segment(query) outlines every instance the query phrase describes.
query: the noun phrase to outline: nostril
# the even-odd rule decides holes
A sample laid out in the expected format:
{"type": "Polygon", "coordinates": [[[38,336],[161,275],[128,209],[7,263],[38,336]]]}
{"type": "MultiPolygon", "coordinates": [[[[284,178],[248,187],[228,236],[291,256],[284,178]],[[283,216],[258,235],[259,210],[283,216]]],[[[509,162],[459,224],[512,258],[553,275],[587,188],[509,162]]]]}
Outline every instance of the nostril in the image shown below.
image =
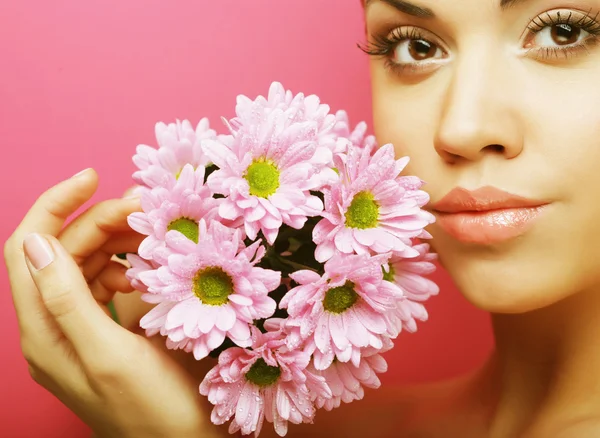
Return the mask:
{"type": "Polygon", "coordinates": [[[485,149],[488,149],[494,152],[503,153],[504,153],[505,147],[501,145],[497,144],[493,144],[486,147],[485,149]]]}

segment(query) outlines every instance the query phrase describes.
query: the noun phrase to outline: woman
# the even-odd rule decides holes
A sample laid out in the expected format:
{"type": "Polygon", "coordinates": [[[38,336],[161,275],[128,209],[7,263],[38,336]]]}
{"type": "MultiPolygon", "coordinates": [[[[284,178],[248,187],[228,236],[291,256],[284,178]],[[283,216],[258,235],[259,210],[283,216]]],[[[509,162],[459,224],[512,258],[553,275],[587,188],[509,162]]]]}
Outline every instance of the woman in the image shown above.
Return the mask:
{"type": "MultiPolygon", "coordinates": [[[[412,157],[406,172],[425,179],[437,222],[429,228],[440,260],[469,302],[491,313],[497,349],[482,368],[453,381],[412,388],[381,388],[363,401],[318,414],[314,425],[291,426],[288,436],[509,438],[600,437],[600,348],[594,337],[600,330],[600,236],[596,231],[599,216],[600,162],[600,0],[367,0],[364,6],[368,42],[360,47],[372,56],[371,67],[375,132],[380,143],[394,143],[399,154],[412,157]]],[[[97,174],[90,169],[44,192],[5,245],[5,255],[22,336],[22,347],[34,379],[53,393],[94,429],[98,437],[203,437],[228,435],[209,422],[209,407],[196,391],[202,372],[192,375],[185,369],[191,356],[162,349],[163,339],[139,337],[111,322],[106,306],[116,290],[130,292],[121,267],[110,254],[135,250],[142,238],[128,230],[126,215],[140,208],[138,199],[116,199],[97,204],[60,231],[65,218],[91,197],[97,186],[97,174]],[[23,238],[29,262],[22,262],[23,238]]],[[[122,325],[134,332],[140,317],[147,311],[134,294],[118,296],[116,305],[122,325]]],[[[265,427],[262,437],[273,433],[265,427]]]]}

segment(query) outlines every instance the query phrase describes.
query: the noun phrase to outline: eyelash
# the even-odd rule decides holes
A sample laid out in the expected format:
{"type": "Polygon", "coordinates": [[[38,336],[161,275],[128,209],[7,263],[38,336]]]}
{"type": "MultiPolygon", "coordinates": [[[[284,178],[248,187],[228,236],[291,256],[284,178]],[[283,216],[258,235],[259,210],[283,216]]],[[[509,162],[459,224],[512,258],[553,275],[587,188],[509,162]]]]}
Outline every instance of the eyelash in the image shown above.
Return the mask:
{"type": "Polygon", "coordinates": [[[569,12],[567,17],[562,17],[559,10],[553,15],[547,12],[531,20],[531,24],[527,28],[529,32],[527,40],[531,39],[544,28],[562,24],[572,26],[589,33],[589,36],[581,42],[566,46],[564,48],[552,47],[544,47],[528,49],[526,53],[533,53],[534,58],[542,60],[546,60],[557,59],[561,57],[568,58],[588,51],[588,48],[597,43],[600,36],[600,22],[597,21],[598,13],[592,17],[589,11],[579,18],[573,18],[573,11],[569,12]]]}
{"type": "Polygon", "coordinates": [[[371,56],[385,58],[385,68],[391,70],[396,73],[401,74],[406,72],[417,73],[423,69],[423,63],[399,64],[394,62],[391,57],[397,45],[406,40],[424,40],[430,42],[419,28],[411,27],[408,30],[406,26],[404,27],[398,27],[384,34],[378,34],[372,35],[372,40],[365,45],[357,44],[362,51],[371,56]]]}
{"type": "MultiPolygon", "coordinates": [[[[538,16],[531,21],[527,28],[528,33],[526,41],[531,41],[541,31],[545,28],[563,24],[573,26],[590,34],[584,41],[563,47],[542,47],[526,49],[526,53],[539,60],[546,60],[557,59],[561,57],[567,58],[579,54],[583,51],[587,52],[589,47],[597,43],[600,38],[600,23],[597,19],[599,13],[592,17],[589,12],[578,18],[573,17],[574,13],[570,11],[567,17],[562,16],[559,10],[553,15],[547,12],[538,16]]],[[[398,44],[407,40],[423,40],[436,45],[446,54],[447,52],[439,44],[432,42],[420,28],[404,26],[385,33],[372,35],[372,40],[364,44],[358,44],[359,49],[371,56],[385,58],[385,68],[390,70],[400,75],[405,74],[415,74],[421,72],[433,62],[420,62],[400,64],[393,61],[392,56],[398,44]]]]}

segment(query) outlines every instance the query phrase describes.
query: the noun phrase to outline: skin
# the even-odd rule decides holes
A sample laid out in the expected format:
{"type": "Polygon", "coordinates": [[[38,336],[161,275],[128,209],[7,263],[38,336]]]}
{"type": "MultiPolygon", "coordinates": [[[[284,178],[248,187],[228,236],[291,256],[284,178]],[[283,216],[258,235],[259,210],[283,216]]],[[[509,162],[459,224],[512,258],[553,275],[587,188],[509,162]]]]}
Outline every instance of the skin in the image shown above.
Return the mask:
{"type": "MultiPolygon", "coordinates": [[[[592,44],[582,51],[561,52],[558,57],[540,58],[540,47],[566,48],[561,39],[551,39],[552,23],[537,35],[528,35],[527,28],[540,14],[545,21],[559,9],[562,16],[583,17],[589,10],[591,20],[600,12],[599,0],[527,0],[503,11],[496,0],[419,0],[418,5],[429,8],[437,18],[413,17],[378,0],[366,5],[365,16],[368,37],[402,26],[424,28],[423,36],[446,52],[416,61],[399,47],[388,59],[397,62],[419,62],[426,67],[416,74],[397,73],[386,67],[386,57],[373,57],[371,63],[374,127],[379,143],[394,143],[398,155],[412,157],[406,173],[421,176],[434,203],[455,187],[471,189],[489,185],[529,198],[547,200],[551,203],[532,229],[519,238],[495,245],[466,244],[454,239],[435,224],[429,228],[441,262],[466,298],[478,308],[491,312],[497,350],[483,368],[457,384],[464,403],[446,410],[461,419],[479,403],[480,417],[472,419],[473,427],[482,427],[475,436],[504,437],[542,437],[559,428],[585,423],[600,432],[600,385],[588,372],[600,369],[600,349],[594,339],[600,325],[597,311],[600,300],[600,236],[596,231],[600,205],[596,200],[600,185],[600,113],[596,107],[600,99],[600,46],[592,44]]],[[[447,427],[454,431],[459,424],[450,416],[447,427]]],[[[574,42],[581,43],[588,38],[583,32],[574,42]]]]}
{"type": "MultiPolygon", "coordinates": [[[[134,211],[141,211],[139,199],[113,199],[97,203],[64,226],[65,220],[92,197],[99,183],[96,171],[88,170],[82,174],[63,181],[42,194],[6,242],[3,250],[19,325],[22,352],[32,378],[55,396],[92,428],[97,437],[216,437],[225,435],[225,431],[209,423],[208,401],[198,396],[198,378],[214,365],[207,361],[191,370],[189,358],[184,359],[181,354],[167,354],[159,338],[149,339],[115,323],[109,315],[107,304],[118,290],[126,293],[132,290],[124,274],[126,269],[114,259],[113,254],[135,251],[143,237],[129,229],[126,217],[134,211]],[[54,261],[44,266],[33,266],[23,239],[36,232],[47,244],[54,261]],[[168,400],[168,405],[156,401],[168,400]]],[[[142,309],[138,306],[131,306],[131,316],[142,309]]]]}
{"type": "MultiPolygon", "coordinates": [[[[526,0],[502,11],[497,0],[415,0],[419,6],[429,8],[437,18],[417,17],[401,12],[383,0],[374,0],[364,7],[367,39],[403,26],[420,28],[423,38],[439,47],[417,72],[406,68],[401,75],[386,66],[386,61],[411,62],[403,42],[388,57],[374,56],[371,62],[374,128],[380,144],[394,143],[398,155],[412,157],[405,174],[421,176],[434,203],[455,187],[473,189],[487,184],[526,197],[549,201],[548,209],[525,235],[502,244],[486,245],[465,244],[446,234],[435,224],[430,227],[434,250],[464,296],[477,307],[490,312],[497,348],[482,367],[450,381],[412,387],[385,387],[366,392],[365,399],[328,412],[320,411],[313,425],[290,425],[288,437],[319,436],[436,438],[575,438],[600,436],[600,382],[595,375],[600,367],[600,348],[595,335],[600,332],[600,236],[596,231],[600,208],[597,198],[600,182],[600,111],[596,110],[600,97],[600,45],[587,45],[585,50],[543,59],[535,48],[553,43],[549,27],[532,39],[525,30],[536,18],[560,9],[561,17],[600,13],[600,0],[526,0]]],[[[132,252],[139,242],[134,235],[127,245],[115,236],[124,231],[124,217],[136,207],[122,200],[109,201],[120,208],[111,214],[105,204],[75,219],[63,232],[54,207],[61,206],[58,218],[66,217],[91,197],[98,181],[91,172],[82,179],[61,183],[42,196],[5,246],[5,256],[21,330],[23,350],[34,378],[90,424],[98,436],[144,436],[144,421],[151,417],[155,436],[211,436],[225,432],[206,423],[210,407],[197,402],[197,386],[206,371],[182,352],[167,351],[161,338],[144,339],[137,322],[152,307],[140,301],[138,292],[123,293],[123,276],[100,253],[132,252]],[[79,285],[81,292],[57,303],[44,288],[43,276],[24,262],[21,243],[25,234],[37,230],[61,243],[79,267],[97,265],[85,286],[79,270],[63,261],[64,284],[79,285]],[[91,309],[94,303],[101,311],[113,294],[123,326],[118,328],[103,312],[93,322],[104,325],[106,337],[93,340],[109,358],[79,347],[63,315],[65,309],[91,309]],[[139,369],[148,370],[147,383],[177,370],[177,390],[158,389],[178,409],[192,406],[194,420],[179,430],[152,408],[152,398],[136,385],[139,369]],[[152,361],[133,368],[107,365],[124,362],[133,347],[151,353],[152,361]],[[61,381],[61,365],[83,369],[87,379],[70,382],[61,381]],[[114,379],[129,389],[126,404],[114,396],[114,379]],[[108,384],[88,364],[103,364],[110,370],[108,384]],[[87,307],[72,306],[68,300],[88,296],[87,307]],[[90,403],[80,395],[100,394],[103,403],[90,403]],[[110,224],[99,232],[97,222],[110,224]]],[[[98,329],[72,311],[78,330],[86,337],[98,329]]],[[[260,436],[276,436],[266,424],[260,436]]]]}

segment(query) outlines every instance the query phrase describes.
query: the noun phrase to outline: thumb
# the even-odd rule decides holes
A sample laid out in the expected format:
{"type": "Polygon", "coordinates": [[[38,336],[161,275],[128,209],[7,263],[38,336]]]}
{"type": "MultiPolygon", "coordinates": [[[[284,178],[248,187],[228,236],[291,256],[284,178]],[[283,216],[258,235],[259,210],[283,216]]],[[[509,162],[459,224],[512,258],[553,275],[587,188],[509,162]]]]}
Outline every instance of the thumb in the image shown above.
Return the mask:
{"type": "Polygon", "coordinates": [[[23,242],[23,248],[30,273],[48,311],[64,334],[71,342],[76,351],[83,356],[87,351],[95,356],[102,350],[102,345],[107,344],[102,340],[110,337],[109,333],[117,328],[113,320],[105,314],[95,301],[79,267],[71,256],[64,248],[56,238],[50,235],[42,235],[33,233],[26,236],[23,242]]]}

